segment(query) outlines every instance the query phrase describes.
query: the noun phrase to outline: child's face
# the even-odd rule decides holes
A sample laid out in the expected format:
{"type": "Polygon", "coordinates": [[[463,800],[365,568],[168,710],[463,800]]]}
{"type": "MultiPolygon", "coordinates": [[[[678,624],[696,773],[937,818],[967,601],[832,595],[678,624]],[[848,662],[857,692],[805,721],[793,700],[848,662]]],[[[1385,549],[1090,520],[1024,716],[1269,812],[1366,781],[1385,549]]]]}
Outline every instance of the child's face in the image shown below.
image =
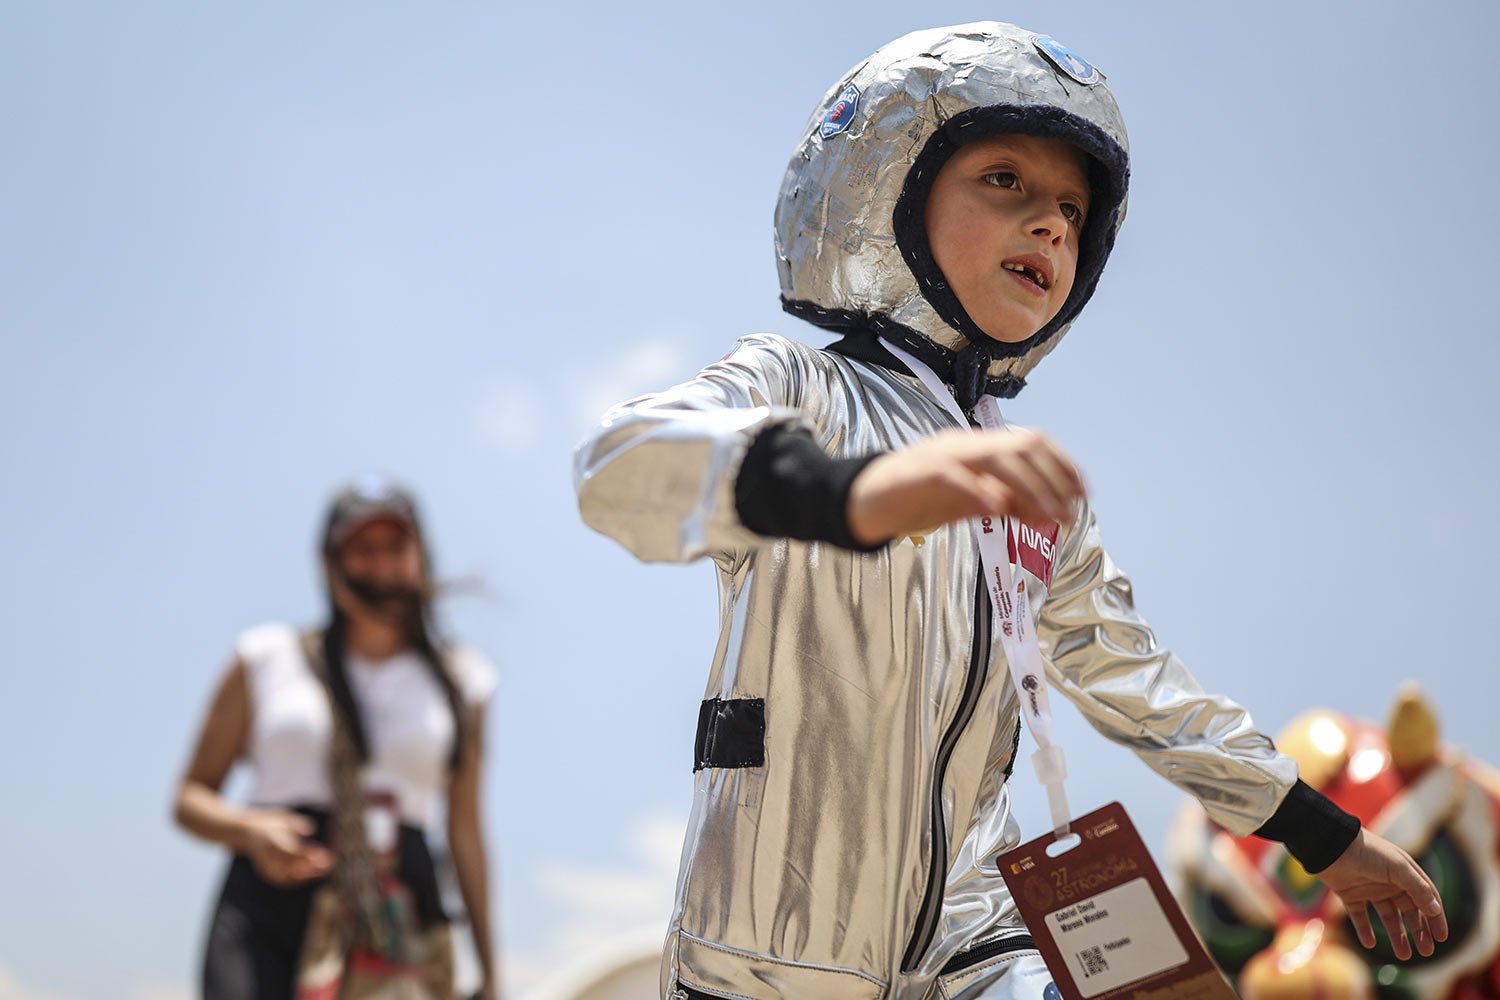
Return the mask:
{"type": "Polygon", "coordinates": [[[982,330],[995,340],[1011,343],[1023,341],[1042,329],[1062,308],[1074,283],[1080,237],[1090,197],[1086,155],[1067,142],[1009,133],[977,140],[960,148],[941,168],[926,203],[925,222],[932,256],[967,313],[982,330]]]}

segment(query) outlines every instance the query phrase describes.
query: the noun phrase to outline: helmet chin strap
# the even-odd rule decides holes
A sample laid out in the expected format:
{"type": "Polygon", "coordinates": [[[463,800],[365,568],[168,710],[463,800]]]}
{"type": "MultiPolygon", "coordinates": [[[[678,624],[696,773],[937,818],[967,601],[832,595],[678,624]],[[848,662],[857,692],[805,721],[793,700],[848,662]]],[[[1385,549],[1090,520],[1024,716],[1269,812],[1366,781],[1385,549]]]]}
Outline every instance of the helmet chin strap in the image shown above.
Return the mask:
{"type": "Polygon", "coordinates": [[[388,585],[354,577],[340,572],[339,579],[346,589],[369,611],[383,618],[406,618],[413,614],[420,604],[421,594],[420,589],[402,585],[388,585]]]}
{"type": "Polygon", "coordinates": [[[899,344],[936,372],[941,379],[953,387],[954,395],[962,410],[969,413],[984,395],[989,394],[1008,399],[1014,397],[1025,384],[1024,379],[1008,374],[997,377],[989,375],[989,366],[995,359],[996,343],[987,339],[975,340],[956,350],[945,347],[907,327],[877,317],[873,326],[877,335],[899,344]]]}
{"type": "Polygon", "coordinates": [[[964,412],[972,410],[983,394],[988,378],[988,369],[991,359],[983,344],[976,342],[967,345],[954,356],[952,370],[952,382],[956,399],[964,412]]]}

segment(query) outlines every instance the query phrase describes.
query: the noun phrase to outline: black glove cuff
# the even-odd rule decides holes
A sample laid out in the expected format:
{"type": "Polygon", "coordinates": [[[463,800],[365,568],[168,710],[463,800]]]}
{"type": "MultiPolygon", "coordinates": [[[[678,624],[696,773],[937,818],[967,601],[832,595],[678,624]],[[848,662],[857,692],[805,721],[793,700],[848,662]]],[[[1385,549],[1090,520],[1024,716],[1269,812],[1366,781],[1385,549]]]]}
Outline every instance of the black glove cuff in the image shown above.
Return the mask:
{"type": "Polygon", "coordinates": [[[1361,825],[1358,819],[1341,809],[1330,800],[1299,779],[1286,796],[1276,811],[1254,834],[1266,839],[1283,843],[1290,854],[1299,861],[1309,873],[1315,874],[1324,870],[1341,856],[1358,835],[1361,825]]]}
{"type": "Polygon", "coordinates": [[[858,473],[881,453],[850,459],[829,458],[806,429],[779,425],[760,432],[747,451],[734,487],[738,514],[746,527],[763,536],[827,542],[853,551],[874,551],[886,543],[863,545],[851,535],[846,512],[849,492],[858,473]]]}

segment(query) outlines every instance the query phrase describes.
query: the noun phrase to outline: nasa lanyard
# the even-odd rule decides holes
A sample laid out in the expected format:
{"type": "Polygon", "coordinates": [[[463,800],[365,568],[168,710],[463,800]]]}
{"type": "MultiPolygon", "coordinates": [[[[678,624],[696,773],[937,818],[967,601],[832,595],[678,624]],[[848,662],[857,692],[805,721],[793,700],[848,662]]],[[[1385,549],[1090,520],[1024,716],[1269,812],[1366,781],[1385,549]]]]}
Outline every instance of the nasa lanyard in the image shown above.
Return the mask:
{"type": "MultiPolygon", "coordinates": [[[[998,533],[990,518],[974,518],[971,522],[978,542],[992,603],[1000,627],[1002,643],[1027,726],[1039,746],[1031,759],[1038,778],[1046,790],[1055,836],[1062,837],[1069,832],[1070,813],[1065,792],[1066,765],[1062,749],[1052,741],[1052,720],[1043,665],[1023,572],[1013,572],[1009,551],[1016,551],[1019,571],[1019,544],[1012,519],[1005,518],[998,533]]],[[[961,427],[973,429],[947,388],[926,365],[895,344],[883,340],[884,346],[910,369],[961,427]]],[[[993,431],[1008,430],[995,398],[985,395],[973,410],[982,428],[993,431]]]]}

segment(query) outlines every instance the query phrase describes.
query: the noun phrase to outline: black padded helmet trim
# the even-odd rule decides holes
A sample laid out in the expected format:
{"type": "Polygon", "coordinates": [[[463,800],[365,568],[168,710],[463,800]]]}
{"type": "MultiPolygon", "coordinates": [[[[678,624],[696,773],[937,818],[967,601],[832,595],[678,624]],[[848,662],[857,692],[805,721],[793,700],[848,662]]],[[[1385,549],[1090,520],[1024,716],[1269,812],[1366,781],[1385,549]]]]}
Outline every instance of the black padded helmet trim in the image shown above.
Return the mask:
{"type": "Polygon", "coordinates": [[[935,131],[912,164],[894,211],[893,228],[897,244],[925,299],[944,321],[964,337],[976,353],[993,360],[1023,356],[1073,320],[1092,295],[1112,247],[1128,185],[1128,161],[1125,151],[1097,126],[1076,115],[1050,105],[999,105],[970,109],[951,118],[935,131]],[[1048,325],[1024,341],[1009,344],[989,338],[969,317],[932,257],[925,222],[926,204],[938,172],[958,148],[977,139],[1000,134],[1023,134],[1069,142],[1090,155],[1091,206],[1080,241],[1077,271],[1068,299],[1048,325]]]}
{"type": "Polygon", "coordinates": [[[783,311],[818,326],[844,335],[843,353],[907,372],[906,367],[879,345],[880,338],[895,342],[929,367],[947,384],[953,386],[961,408],[967,412],[973,408],[981,395],[993,395],[1002,398],[1014,398],[1026,384],[1023,378],[1008,374],[997,377],[988,375],[986,364],[977,368],[962,362],[964,352],[956,352],[937,344],[918,332],[879,313],[863,313],[850,310],[828,309],[806,300],[789,300],[782,297],[783,311]]]}

